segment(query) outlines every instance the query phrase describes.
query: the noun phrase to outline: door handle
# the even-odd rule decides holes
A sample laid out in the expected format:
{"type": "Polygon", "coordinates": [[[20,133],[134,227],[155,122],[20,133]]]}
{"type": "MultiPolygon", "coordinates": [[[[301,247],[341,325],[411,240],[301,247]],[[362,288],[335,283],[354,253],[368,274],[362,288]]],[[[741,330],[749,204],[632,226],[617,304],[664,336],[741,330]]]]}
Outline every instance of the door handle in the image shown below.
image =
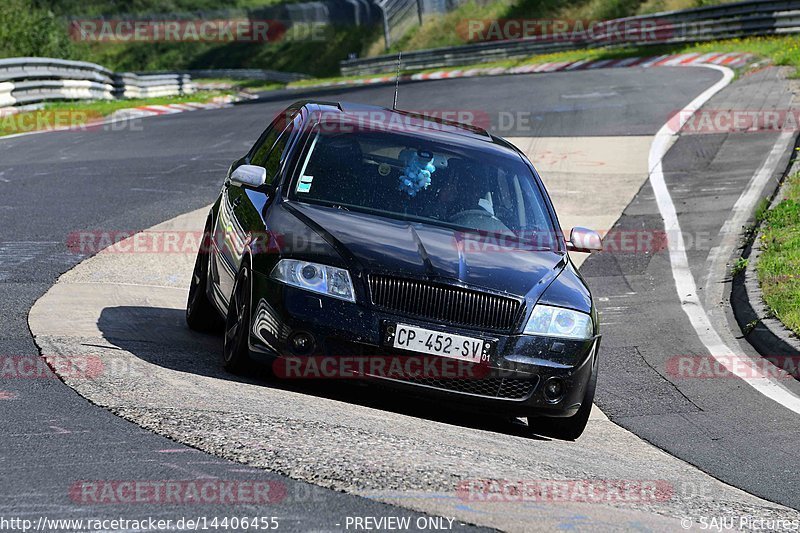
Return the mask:
{"type": "Polygon", "coordinates": [[[241,196],[238,196],[238,197],[234,199],[232,203],[232,207],[237,207],[241,202],[241,196]]]}

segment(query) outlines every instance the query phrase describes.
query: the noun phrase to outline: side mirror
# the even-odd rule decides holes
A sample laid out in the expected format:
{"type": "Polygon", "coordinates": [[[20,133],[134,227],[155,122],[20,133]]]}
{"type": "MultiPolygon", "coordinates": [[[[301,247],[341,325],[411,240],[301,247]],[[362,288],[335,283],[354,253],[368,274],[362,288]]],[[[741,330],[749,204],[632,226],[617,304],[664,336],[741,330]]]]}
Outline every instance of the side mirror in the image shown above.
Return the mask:
{"type": "Polygon", "coordinates": [[[567,243],[567,249],[571,251],[589,253],[602,250],[602,239],[598,233],[590,229],[579,227],[575,227],[570,232],[570,237],[567,243]]]}
{"type": "Polygon", "coordinates": [[[266,180],[266,169],[263,167],[252,165],[241,165],[234,170],[231,175],[230,178],[231,183],[238,186],[247,186],[256,188],[265,184],[266,180]]]}

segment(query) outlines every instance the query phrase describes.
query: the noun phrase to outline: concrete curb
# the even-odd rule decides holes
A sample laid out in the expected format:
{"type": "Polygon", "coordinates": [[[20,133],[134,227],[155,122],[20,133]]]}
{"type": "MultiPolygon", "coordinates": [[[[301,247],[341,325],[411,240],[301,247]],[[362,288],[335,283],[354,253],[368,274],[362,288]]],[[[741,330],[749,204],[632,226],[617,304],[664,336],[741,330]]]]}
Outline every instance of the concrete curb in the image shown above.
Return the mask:
{"type": "MultiPolygon", "coordinates": [[[[736,320],[743,332],[746,340],[764,357],[800,354],[800,339],[779,320],[771,316],[764,301],[756,270],[756,265],[762,252],[761,243],[762,232],[759,226],[752,244],[745,249],[744,257],[748,258],[748,263],[743,276],[737,276],[732,279],[731,302],[736,320]]],[[[786,157],[786,164],[779,168],[786,168],[783,178],[800,170],[800,159],[795,159],[792,165],[788,165],[793,153],[788,153],[786,157]]],[[[770,209],[782,201],[785,195],[781,181],[773,193],[770,205],[770,209]]]]}
{"type": "MultiPolygon", "coordinates": [[[[629,68],[633,67],[646,68],[667,66],[719,65],[737,69],[744,66],[754,57],[750,54],[738,53],[690,53],[643,57],[636,57],[617,59],[584,60],[547,63],[521,66],[444,70],[400,76],[401,82],[504,75],[517,74],[546,73],[564,71],[615,68],[629,68]]],[[[354,87],[367,85],[395,83],[395,75],[384,75],[365,79],[328,82],[298,87],[299,90],[328,87],[354,87]]]]}
{"type": "Polygon", "coordinates": [[[208,102],[203,103],[195,102],[176,103],[174,104],[141,106],[133,108],[129,108],[118,110],[111,114],[109,118],[117,120],[121,120],[133,118],[139,118],[169,114],[174,114],[205,109],[216,109],[229,107],[240,98],[229,96],[224,96],[215,98],[208,102]]]}
{"type": "MultiPolygon", "coordinates": [[[[174,114],[191,111],[211,109],[217,109],[231,107],[235,103],[244,99],[250,99],[250,96],[239,95],[235,97],[229,96],[217,97],[208,102],[203,103],[197,102],[190,102],[160,105],[138,106],[140,107],[119,109],[103,119],[87,122],[79,126],[70,126],[51,128],[0,136],[0,141],[24,136],[62,131],[80,130],[125,121],[169,114],[174,114]]],[[[13,108],[6,115],[12,115],[33,108],[13,108]]],[[[6,116],[0,113],[0,117],[6,116]]]]}

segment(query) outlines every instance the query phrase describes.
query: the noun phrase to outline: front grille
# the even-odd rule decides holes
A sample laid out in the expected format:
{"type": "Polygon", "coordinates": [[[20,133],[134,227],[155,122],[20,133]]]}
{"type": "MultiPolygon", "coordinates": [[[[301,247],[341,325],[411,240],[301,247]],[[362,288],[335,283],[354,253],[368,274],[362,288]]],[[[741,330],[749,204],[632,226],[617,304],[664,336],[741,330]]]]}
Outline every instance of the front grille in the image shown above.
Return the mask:
{"type": "Polygon", "coordinates": [[[380,275],[370,275],[368,279],[373,305],[406,315],[450,323],[476,329],[506,331],[513,329],[516,323],[521,304],[518,300],[511,298],[453,286],[380,275]]]}
{"type": "MultiPolygon", "coordinates": [[[[451,378],[447,379],[432,377],[388,377],[384,375],[375,375],[367,373],[369,377],[384,381],[389,381],[432,388],[447,391],[495,399],[518,401],[528,399],[533,393],[539,382],[538,376],[533,376],[529,379],[525,379],[494,377],[451,378]]],[[[393,350],[365,344],[339,340],[334,338],[328,338],[325,342],[327,356],[368,356],[385,357],[395,355],[399,357],[408,357],[400,354],[393,350]]],[[[479,375],[479,371],[475,370],[473,375],[479,375]]],[[[422,356],[434,358],[438,356],[422,356]]]]}
{"type": "Polygon", "coordinates": [[[469,379],[449,379],[418,378],[414,379],[399,379],[394,381],[418,385],[460,393],[490,398],[512,400],[524,400],[530,397],[536,387],[538,380],[534,379],[530,380],[503,378],[469,379]]]}

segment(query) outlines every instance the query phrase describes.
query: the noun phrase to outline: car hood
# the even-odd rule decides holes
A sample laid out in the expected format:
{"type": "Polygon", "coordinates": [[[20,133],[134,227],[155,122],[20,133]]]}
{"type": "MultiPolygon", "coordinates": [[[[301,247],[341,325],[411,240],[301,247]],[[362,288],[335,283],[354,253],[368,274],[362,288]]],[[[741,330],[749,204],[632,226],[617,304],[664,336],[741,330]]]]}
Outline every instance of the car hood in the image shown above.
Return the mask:
{"type": "Polygon", "coordinates": [[[334,208],[292,202],[291,212],[333,246],[351,267],[361,271],[428,279],[434,281],[455,282],[536,300],[562,270],[566,263],[564,254],[548,250],[530,250],[518,245],[508,245],[486,236],[477,238],[452,229],[426,224],[398,220],[334,208]]]}

